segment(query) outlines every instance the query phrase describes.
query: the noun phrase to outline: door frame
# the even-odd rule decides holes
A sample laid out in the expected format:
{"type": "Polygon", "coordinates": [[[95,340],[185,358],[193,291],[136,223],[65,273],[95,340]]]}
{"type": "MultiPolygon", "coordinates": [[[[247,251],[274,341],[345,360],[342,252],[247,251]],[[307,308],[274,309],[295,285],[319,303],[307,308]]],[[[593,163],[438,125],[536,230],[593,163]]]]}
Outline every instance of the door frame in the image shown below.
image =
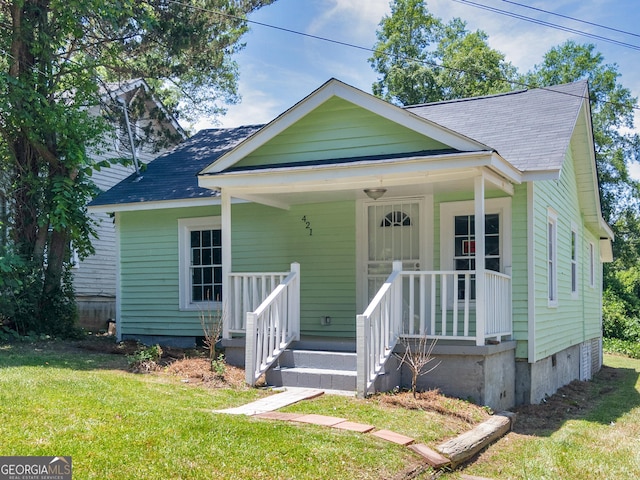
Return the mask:
{"type": "Polygon", "coordinates": [[[356,254],[356,310],[359,314],[364,312],[368,304],[367,291],[367,269],[369,240],[368,235],[368,207],[372,205],[381,205],[401,202],[416,201],[419,205],[419,233],[420,241],[419,252],[420,270],[433,270],[434,236],[435,232],[434,219],[434,206],[433,195],[421,195],[419,196],[393,197],[376,200],[360,199],[356,200],[356,242],[355,246],[356,254]]]}

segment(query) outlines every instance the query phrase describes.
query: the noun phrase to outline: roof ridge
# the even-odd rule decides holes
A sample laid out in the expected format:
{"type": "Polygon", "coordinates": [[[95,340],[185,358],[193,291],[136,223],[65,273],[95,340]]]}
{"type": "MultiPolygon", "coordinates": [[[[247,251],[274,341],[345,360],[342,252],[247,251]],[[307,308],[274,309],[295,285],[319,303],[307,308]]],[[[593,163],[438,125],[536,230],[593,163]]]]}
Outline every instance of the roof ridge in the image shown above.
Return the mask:
{"type": "Polygon", "coordinates": [[[405,109],[417,108],[421,107],[455,103],[459,103],[483,99],[500,97],[505,96],[517,94],[526,93],[530,89],[522,89],[520,90],[516,90],[494,94],[479,96],[460,98],[456,99],[444,100],[432,102],[427,102],[419,104],[408,105],[401,108],[405,109]]]}
{"type": "Polygon", "coordinates": [[[478,100],[488,99],[501,97],[520,94],[536,91],[541,91],[560,92],[563,90],[557,90],[558,88],[587,83],[587,79],[581,79],[576,81],[558,84],[516,90],[494,94],[470,97],[455,99],[432,102],[427,102],[419,104],[403,106],[402,109],[410,109],[431,106],[466,102],[478,100]]]}

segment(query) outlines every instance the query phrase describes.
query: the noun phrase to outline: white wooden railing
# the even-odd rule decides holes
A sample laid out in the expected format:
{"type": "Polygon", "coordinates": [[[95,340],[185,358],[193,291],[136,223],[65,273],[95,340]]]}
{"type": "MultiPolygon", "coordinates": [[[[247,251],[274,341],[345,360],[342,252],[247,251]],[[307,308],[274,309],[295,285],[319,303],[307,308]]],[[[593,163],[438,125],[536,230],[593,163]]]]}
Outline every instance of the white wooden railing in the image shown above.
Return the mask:
{"type": "Polygon", "coordinates": [[[246,312],[246,340],[245,365],[246,383],[254,385],[260,376],[276,361],[278,357],[289,345],[293,341],[299,340],[300,336],[300,265],[294,262],[291,266],[291,271],[255,310],[246,312]]]}
{"type": "Polygon", "coordinates": [[[473,296],[476,271],[402,271],[402,262],[394,262],[392,272],[362,315],[357,315],[358,391],[359,396],[367,395],[391,354],[400,336],[407,337],[426,337],[431,339],[473,341],[477,345],[484,345],[487,338],[501,339],[510,337],[512,333],[511,279],[508,275],[491,271],[485,271],[484,279],[485,305],[483,328],[477,325],[479,318],[476,311],[476,303],[473,296]]]}
{"type": "Polygon", "coordinates": [[[386,362],[392,354],[401,333],[402,303],[402,262],[393,262],[393,272],[379,290],[363,314],[356,317],[357,355],[357,392],[359,396],[364,397],[369,393],[377,377],[383,369],[386,362]]]}
{"type": "Polygon", "coordinates": [[[485,296],[486,300],[485,331],[485,338],[492,337],[496,337],[498,341],[503,337],[510,337],[512,334],[512,294],[511,277],[504,274],[492,271],[485,271],[485,296]]]}
{"type": "Polygon", "coordinates": [[[230,301],[226,303],[226,307],[227,311],[225,329],[223,333],[224,338],[230,338],[234,334],[244,334],[246,329],[246,312],[251,312],[256,310],[273,290],[289,275],[289,272],[273,272],[271,273],[231,273],[229,276],[229,294],[230,301]]]}

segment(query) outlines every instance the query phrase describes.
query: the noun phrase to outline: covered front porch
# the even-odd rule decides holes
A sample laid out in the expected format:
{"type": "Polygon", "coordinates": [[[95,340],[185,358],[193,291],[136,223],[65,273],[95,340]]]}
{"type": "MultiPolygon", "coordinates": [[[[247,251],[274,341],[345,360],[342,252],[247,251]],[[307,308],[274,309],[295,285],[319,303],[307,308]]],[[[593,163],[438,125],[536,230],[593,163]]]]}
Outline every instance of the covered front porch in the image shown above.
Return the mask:
{"type": "MultiPolygon", "coordinates": [[[[253,384],[269,369],[280,368],[281,355],[290,348],[355,352],[355,389],[360,396],[402,385],[393,352],[401,351],[404,343],[423,337],[438,342],[434,353],[455,359],[441,368],[456,376],[459,370],[465,371],[459,378],[479,377],[473,366],[497,353],[501,360],[493,367],[499,370],[513,369],[512,313],[510,242],[511,210],[500,205],[510,204],[513,186],[485,168],[470,168],[438,175],[426,182],[384,182],[385,198],[374,200],[366,197],[365,189],[325,183],[303,193],[295,186],[266,189],[261,193],[248,194],[241,188],[222,188],[223,268],[224,327],[223,343],[242,351],[242,360],[236,356],[235,361],[245,366],[247,383],[253,384]],[[330,216],[335,203],[352,205],[355,233],[342,242],[352,242],[352,253],[343,257],[343,262],[352,262],[355,276],[347,279],[338,271],[332,276],[317,264],[332,263],[332,249],[320,250],[310,244],[317,254],[310,262],[296,261],[308,253],[305,244],[298,243],[287,256],[291,264],[281,271],[244,271],[249,263],[244,259],[242,268],[234,270],[236,223],[246,215],[234,215],[239,200],[264,207],[300,222],[298,226],[311,238],[318,214],[298,218],[290,211],[303,212],[309,204],[330,216]],[[351,327],[334,328],[332,315],[315,315],[324,308],[311,309],[305,302],[332,304],[335,300],[330,294],[319,300],[318,286],[332,283],[344,285],[352,292],[342,295],[352,300],[351,327]],[[469,228],[460,234],[443,226],[445,216],[452,223],[466,221],[469,228]],[[472,220],[495,215],[495,225],[472,220]],[[313,285],[304,295],[300,291],[306,285],[313,285]],[[375,237],[377,230],[388,236],[375,237]],[[320,202],[329,196],[333,202],[320,202]]],[[[268,255],[266,248],[252,252],[256,257],[268,255]]]]}

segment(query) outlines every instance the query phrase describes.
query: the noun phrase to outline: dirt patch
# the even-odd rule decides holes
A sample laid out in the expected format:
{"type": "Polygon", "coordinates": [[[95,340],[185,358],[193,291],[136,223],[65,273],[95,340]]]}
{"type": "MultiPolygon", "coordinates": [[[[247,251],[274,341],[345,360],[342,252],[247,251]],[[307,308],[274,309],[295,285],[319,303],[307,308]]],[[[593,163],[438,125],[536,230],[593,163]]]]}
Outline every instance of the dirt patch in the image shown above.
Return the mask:
{"type": "Polygon", "coordinates": [[[163,370],[156,373],[169,375],[180,378],[182,382],[197,385],[213,388],[248,388],[245,384],[245,370],[225,363],[223,375],[215,373],[211,370],[210,363],[208,358],[192,358],[186,357],[169,363],[163,370]]]}
{"type": "Polygon", "coordinates": [[[407,391],[378,395],[377,398],[381,403],[398,407],[415,410],[429,411],[462,420],[470,424],[477,424],[487,419],[492,414],[488,409],[460,399],[448,397],[440,393],[439,389],[435,389],[424,392],[417,392],[415,399],[411,392],[407,391]]]}
{"type": "MultiPolygon", "coordinates": [[[[176,378],[186,384],[197,385],[210,388],[245,388],[245,374],[243,369],[223,363],[219,367],[217,372],[213,371],[206,351],[202,348],[191,348],[187,349],[172,347],[162,347],[162,354],[160,359],[156,361],[148,361],[130,365],[129,369],[132,373],[149,374],[176,378]]],[[[132,340],[117,342],[111,336],[98,336],[77,342],[76,347],[85,350],[102,353],[131,356],[144,349],[144,345],[132,340]]]]}
{"type": "Polygon", "coordinates": [[[595,400],[600,396],[613,391],[616,383],[620,380],[620,371],[604,365],[591,382],[579,381],[574,381],[558,390],[554,395],[545,398],[540,404],[520,406],[513,409],[518,415],[513,433],[527,435],[545,435],[561,426],[566,420],[580,418],[586,414],[595,400]]]}

